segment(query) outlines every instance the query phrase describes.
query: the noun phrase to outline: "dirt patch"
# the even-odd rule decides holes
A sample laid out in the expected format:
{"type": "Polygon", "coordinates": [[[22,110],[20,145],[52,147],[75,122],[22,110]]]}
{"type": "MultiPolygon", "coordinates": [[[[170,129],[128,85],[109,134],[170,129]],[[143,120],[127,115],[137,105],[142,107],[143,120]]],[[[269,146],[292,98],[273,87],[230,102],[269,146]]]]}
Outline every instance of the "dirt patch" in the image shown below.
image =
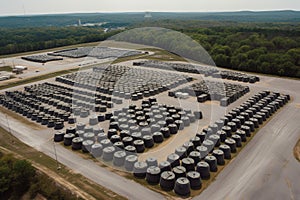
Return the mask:
{"type": "Polygon", "coordinates": [[[300,139],[299,139],[294,148],[294,155],[296,159],[300,162],[300,139]]]}

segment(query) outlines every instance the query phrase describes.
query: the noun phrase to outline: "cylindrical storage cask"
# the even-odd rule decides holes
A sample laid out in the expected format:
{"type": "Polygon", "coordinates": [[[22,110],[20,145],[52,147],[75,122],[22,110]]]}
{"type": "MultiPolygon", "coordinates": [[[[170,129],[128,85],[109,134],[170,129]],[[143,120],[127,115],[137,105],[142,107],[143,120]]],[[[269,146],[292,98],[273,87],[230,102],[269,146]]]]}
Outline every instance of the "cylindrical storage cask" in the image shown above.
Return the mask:
{"type": "Polygon", "coordinates": [[[203,141],[202,146],[208,147],[207,148],[209,152],[212,152],[213,151],[215,143],[214,145],[214,142],[208,139],[207,139],[203,141]]]}
{"type": "Polygon", "coordinates": [[[250,137],[251,136],[251,132],[250,127],[243,125],[242,127],[241,125],[241,130],[243,130],[245,132],[246,136],[246,137],[250,137]]]}
{"type": "Polygon", "coordinates": [[[182,161],[182,163],[181,163],[184,168],[185,166],[185,168],[188,172],[190,171],[194,171],[195,169],[195,163],[193,159],[188,157],[187,158],[183,158],[182,161]]]}
{"type": "Polygon", "coordinates": [[[240,136],[242,142],[246,142],[247,141],[246,136],[246,132],[240,129],[241,130],[237,130],[236,134],[240,136]]]}
{"type": "Polygon", "coordinates": [[[220,138],[220,142],[223,142],[224,143],[227,137],[226,132],[222,130],[221,130],[217,132],[217,134],[220,138]]]}
{"type": "Polygon", "coordinates": [[[200,158],[203,159],[208,155],[208,148],[205,146],[201,146],[203,145],[199,146],[195,149],[200,153],[200,158]]]}
{"type": "Polygon", "coordinates": [[[173,154],[168,155],[167,160],[171,165],[172,169],[173,168],[180,165],[180,156],[175,153],[171,153],[173,154]]]}
{"type": "Polygon", "coordinates": [[[225,163],[224,156],[224,152],[223,151],[218,149],[219,150],[214,150],[212,154],[212,155],[216,157],[217,161],[217,164],[220,165],[224,165],[225,163]]]}
{"type": "Polygon", "coordinates": [[[72,139],[72,149],[74,150],[78,150],[82,149],[82,146],[83,138],[79,137],[76,137],[72,139]]]}
{"type": "Polygon", "coordinates": [[[199,146],[201,145],[201,141],[199,137],[197,136],[194,137],[189,140],[193,143],[194,149],[199,146]]]}
{"type": "Polygon", "coordinates": [[[189,155],[191,151],[192,152],[194,150],[194,146],[192,142],[188,141],[189,142],[185,142],[183,145],[183,147],[187,148],[186,149],[187,155],[189,155]]]}
{"type": "Polygon", "coordinates": [[[64,140],[64,137],[65,133],[63,132],[56,132],[54,135],[54,142],[60,142],[64,140]]]}
{"type": "Polygon", "coordinates": [[[154,142],[153,138],[149,135],[147,135],[143,136],[143,138],[144,144],[146,148],[150,148],[154,146],[154,142]]]}
{"type": "Polygon", "coordinates": [[[201,155],[199,151],[193,151],[189,154],[190,155],[188,156],[194,160],[194,163],[196,163],[200,162],[201,158],[201,155]]]}
{"type": "Polygon", "coordinates": [[[237,126],[235,122],[228,122],[227,126],[229,126],[230,127],[232,132],[236,132],[237,128],[237,126]]]}
{"type": "Polygon", "coordinates": [[[242,145],[242,141],[240,136],[236,134],[234,134],[233,136],[232,134],[232,139],[234,139],[236,143],[236,147],[241,147],[242,145]]]}
{"type": "Polygon", "coordinates": [[[135,155],[127,155],[125,159],[125,163],[124,166],[125,164],[125,169],[129,171],[132,171],[133,170],[134,162],[135,164],[138,160],[138,157],[135,155]]]}
{"type": "Polygon", "coordinates": [[[119,166],[119,167],[124,165],[126,156],[126,152],[121,150],[122,151],[116,151],[113,156],[113,163],[115,166],[119,166]]]}
{"type": "Polygon", "coordinates": [[[191,189],[196,190],[201,189],[202,185],[201,176],[200,178],[200,173],[196,171],[191,171],[187,173],[187,177],[190,182],[190,185],[191,189]]]}
{"type": "Polygon", "coordinates": [[[249,127],[251,132],[254,132],[255,130],[255,126],[253,122],[251,121],[246,121],[244,125],[249,127]]]}
{"type": "Polygon", "coordinates": [[[225,144],[229,146],[231,150],[231,153],[236,153],[236,143],[234,139],[230,138],[229,138],[225,140],[225,144]]]}
{"type": "Polygon", "coordinates": [[[91,153],[93,157],[98,158],[102,156],[103,148],[103,146],[101,144],[97,143],[98,144],[93,144],[91,148],[91,153]]]}
{"type": "Polygon", "coordinates": [[[175,152],[178,156],[179,154],[180,159],[182,159],[186,157],[187,157],[187,149],[185,147],[181,146],[182,147],[177,147],[175,150],[175,152]]]}
{"type": "Polygon", "coordinates": [[[173,172],[175,175],[176,179],[180,178],[181,177],[186,177],[186,168],[182,166],[177,166],[173,168],[173,172]]]}
{"type": "Polygon", "coordinates": [[[146,160],[147,165],[150,166],[158,166],[158,162],[156,158],[152,157],[148,157],[146,160]]]}
{"type": "Polygon", "coordinates": [[[181,196],[189,196],[190,194],[190,183],[188,179],[184,177],[181,177],[176,180],[174,189],[175,193],[181,196]]]}
{"type": "Polygon", "coordinates": [[[166,191],[170,191],[174,189],[175,182],[176,178],[175,180],[175,174],[171,171],[166,171],[161,173],[160,183],[160,187],[164,190],[166,191]]]}
{"type": "Polygon", "coordinates": [[[223,126],[222,128],[223,132],[224,130],[225,132],[227,136],[227,137],[231,137],[232,133],[231,127],[229,126],[223,126]]]}
{"type": "Polygon", "coordinates": [[[161,170],[161,172],[167,171],[171,171],[172,169],[171,164],[167,161],[163,161],[159,163],[159,167],[161,170]]]}
{"type": "Polygon", "coordinates": [[[134,141],[133,142],[134,147],[135,146],[137,153],[141,153],[145,151],[144,141],[142,140],[136,140],[134,141]]]}
{"type": "Polygon", "coordinates": [[[152,136],[155,143],[162,143],[164,139],[163,138],[163,134],[160,132],[156,132],[152,134],[154,135],[152,136]]]}
{"type": "Polygon", "coordinates": [[[229,146],[225,144],[221,145],[220,145],[219,149],[223,151],[224,155],[224,158],[227,159],[231,159],[231,151],[230,146],[229,146]]]}
{"type": "Polygon", "coordinates": [[[140,161],[134,163],[133,171],[133,175],[137,178],[142,178],[142,179],[146,177],[146,172],[148,167],[146,162],[140,161]]]}
{"type": "Polygon", "coordinates": [[[72,143],[73,138],[75,138],[75,134],[69,133],[67,134],[65,134],[64,137],[64,145],[66,146],[70,146],[72,143]]]}
{"type": "Polygon", "coordinates": [[[210,167],[208,163],[203,161],[202,161],[198,163],[197,164],[196,171],[200,173],[201,179],[208,180],[210,177],[210,167]]]}
{"type": "Polygon", "coordinates": [[[84,140],[82,143],[82,151],[85,153],[91,152],[91,148],[94,143],[94,141],[92,140],[84,140]]]}
{"type": "Polygon", "coordinates": [[[209,165],[211,173],[212,172],[216,172],[217,170],[217,161],[215,156],[211,156],[209,155],[205,157],[205,163],[206,161],[209,165]]]}
{"type": "Polygon", "coordinates": [[[114,153],[116,149],[114,148],[116,147],[111,146],[107,146],[109,147],[105,147],[103,150],[103,153],[102,157],[104,161],[111,161],[113,158],[114,153]]]}
{"type": "Polygon", "coordinates": [[[209,140],[213,141],[215,147],[219,147],[220,145],[220,136],[216,134],[213,134],[209,136],[209,140]]]}
{"type": "Polygon", "coordinates": [[[158,184],[160,180],[160,176],[161,172],[160,168],[156,166],[151,166],[147,168],[146,176],[146,180],[149,184],[154,185],[158,184]]]}

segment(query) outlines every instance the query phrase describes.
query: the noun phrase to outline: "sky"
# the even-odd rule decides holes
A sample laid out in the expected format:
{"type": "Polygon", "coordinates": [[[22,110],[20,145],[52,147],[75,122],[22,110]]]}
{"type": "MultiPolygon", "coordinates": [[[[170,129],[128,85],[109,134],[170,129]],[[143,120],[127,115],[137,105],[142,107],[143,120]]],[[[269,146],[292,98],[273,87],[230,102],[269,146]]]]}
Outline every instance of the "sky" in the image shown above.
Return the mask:
{"type": "Polygon", "coordinates": [[[102,12],[133,12],[137,11],[141,12],[148,11],[153,12],[157,11],[176,12],[199,12],[232,11],[253,10],[251,11],[280,10],[300,10],[300,0],[146,0],[73,0],[0,0],[0,16],[11,15],[38,14],[71,13],[102,12]]]}

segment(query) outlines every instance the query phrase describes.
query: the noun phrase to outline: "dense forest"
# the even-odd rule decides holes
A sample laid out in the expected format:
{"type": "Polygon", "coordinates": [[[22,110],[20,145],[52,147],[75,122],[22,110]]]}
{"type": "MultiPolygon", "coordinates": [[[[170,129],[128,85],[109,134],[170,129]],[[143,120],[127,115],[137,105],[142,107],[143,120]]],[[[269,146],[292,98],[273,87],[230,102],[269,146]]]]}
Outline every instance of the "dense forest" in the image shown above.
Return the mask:
{"type": "Polygon", "coordinates": [[[12,29],[8,28],[0,28],[0,55],[3,55],[17,53],[31,51],[40,50],[69,45],[92,42],[101,41],[119,32],[117,31],[112,31],[106,34],[101,28],[91,27],[36,27],[34,28],[16,28],[12,29]]]}
{"type": "MultiPolygon", "coordinates": [[[[0,55],[3,55],[45,49],[89,42],[101,41],[121,32],[119,31],[112,31],[105,33],[103,27],[81,27],[65,26],[72,22],[76,23],[76,19],[82,19],[82,23],[89,22],[109,22],[104,26],[109,27],[127,26],[127,30],[140,27],[163,27],[177,31],[189,36],[201,45],[212,57],[217,66],[245,71],[256,72],[283,76],[296,77],[300,78],[300,12],[292,11],[277,11],[275,12],[243,12],[221,13],[152,13],[152,18],[144,19],[144,13],[107,13],[55,15],[15,17],[0,17],[0,24],[3,24],[0,29],[0,55]],[[28,28],[21,28],[24,24],[28,28]],[[55,21],[59,24],[55,27],[55,21]]],[[[130,31],[127,34],[123,32],[120,36],[126,36],[122,40],[157,46],[161,47],[175,53],[185,52],[182,56],[192,56],[193,60],[198,55],[199,49],[198,45],[191,44],[190,46],[180,40],[177,35],[169,35],[159,34],[149,31],[142,32],[135,35],[130,31]]],[[[208,54],[203,54],[199,56],[204,58],[208,54]]]]}

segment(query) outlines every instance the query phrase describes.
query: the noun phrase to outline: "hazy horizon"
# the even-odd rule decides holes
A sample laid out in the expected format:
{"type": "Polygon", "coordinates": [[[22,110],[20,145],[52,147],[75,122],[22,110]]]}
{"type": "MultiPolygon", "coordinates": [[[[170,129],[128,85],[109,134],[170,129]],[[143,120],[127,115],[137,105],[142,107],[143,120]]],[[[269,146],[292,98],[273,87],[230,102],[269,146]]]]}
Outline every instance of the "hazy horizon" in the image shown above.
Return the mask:
{"type": "Polygon", "coordinates": [[[300,0],[288,0],[284,1],[276,0],[269,0],[261,1],[255,0],[251,1],[247,0],[230,1],[218,0],[184,0],[186,1],[178,0],[174,0],[171,2],[156,0],[149,1],[131,0],[84,0],[86,1],[78,0],[66,0],[62,1],[56,0],[45,0],[41,3],[38,3],[37,0],[12,0],[8,1],[4,0],[0,0],[1,5],[0,10],[0,15],[3,16],[37,15],[52,14],[87,13],[113,13],[136,12],[143,12],[147,11],[152,12],[229,12],[252,11],[256,12],[259,11],[276,11],[287,10],[300,11],[300,0]]]}

